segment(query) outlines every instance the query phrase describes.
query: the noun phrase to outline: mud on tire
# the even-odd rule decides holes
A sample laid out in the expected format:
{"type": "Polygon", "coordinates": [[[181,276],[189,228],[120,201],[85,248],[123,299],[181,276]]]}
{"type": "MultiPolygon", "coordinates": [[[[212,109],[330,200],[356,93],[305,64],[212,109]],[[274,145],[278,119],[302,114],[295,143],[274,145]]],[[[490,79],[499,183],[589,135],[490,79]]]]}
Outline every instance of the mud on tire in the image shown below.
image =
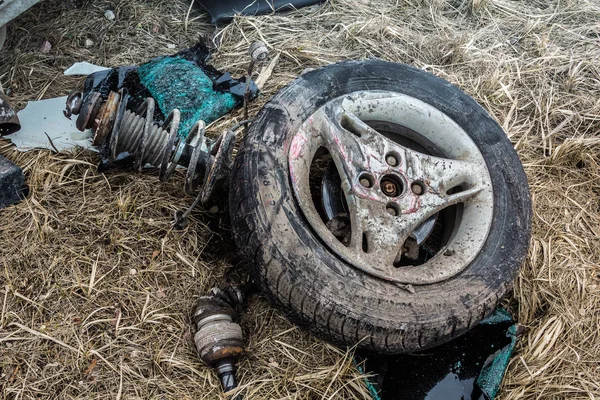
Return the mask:
{"type": "Polygon", "coordinates": [[[356,62],[343,62],[308,72],[285,87],[266,104],[250,127],[236,158],[230,191],[230,213],[236,242],[251,269],[253,278],[290,319],[320,336],[341,345],[352,345],[384,353],[403,353],[429,348],[446,342],[468,330],[489,314],[506,294],[526,254],[530,235],[531,204],[526,178],[517,155],[503,130],[476,102],[453,85],[426,72],[404,65],[375,60],[356,62]],[[292,136],[309,116],[330,100],[355,92],[366,90],[380,90],[406,94],[422,101],[445,113],[469,135],[485,159],[493,187],[493,214],[489,233],[479,253],[462,272],[442,282],[414,286],[414,293],[354,268],[339,257],[315,234],[299,207],[291,185],[288,161],[288,153],[292,136]]]}

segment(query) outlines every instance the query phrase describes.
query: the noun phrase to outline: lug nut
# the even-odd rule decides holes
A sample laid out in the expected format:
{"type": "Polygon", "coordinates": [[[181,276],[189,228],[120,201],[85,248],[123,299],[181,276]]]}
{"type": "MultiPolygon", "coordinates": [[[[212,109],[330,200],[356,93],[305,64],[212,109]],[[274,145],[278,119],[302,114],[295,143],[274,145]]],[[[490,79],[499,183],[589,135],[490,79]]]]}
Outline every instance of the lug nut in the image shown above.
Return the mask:
{"type": "Polygon", "coordinates": [[[392,216],[396,216],[400,215],[400,210],[398,206],[396,204],[392,203],[388,203],[386,207],[386,212],[392,216]]]}
{"type": "Polygon", "coordinates": [[[412,184],[411,187],[412,192],[416,195],[422,195],[424,192],[424,188],[422,184],[417,182],[416,182],[412,184]]]}
{"type": "Polygon", "coordinates": [[[372,182],[373,182],[371,178],[369,178],[368,174],[364,174],[364,175],[360,177],[359,181],[362,186],[366,188],[371,188],[373,184],[372,182]]]}
{"type": "Polygon", "coordinates": [[[392,155],[388,155],[386,158],[386,160],[387,164],[393,167],[398,165],[398,161],[396,157],[392,155]]]}
{"type": "Polygon", "coordinates": [[[381,180],[380,185],[381,189],[385,195],[391,197],[395,197],[399,196],[402,190],[401,182],[394,177],[386,176],[381,180]]]}

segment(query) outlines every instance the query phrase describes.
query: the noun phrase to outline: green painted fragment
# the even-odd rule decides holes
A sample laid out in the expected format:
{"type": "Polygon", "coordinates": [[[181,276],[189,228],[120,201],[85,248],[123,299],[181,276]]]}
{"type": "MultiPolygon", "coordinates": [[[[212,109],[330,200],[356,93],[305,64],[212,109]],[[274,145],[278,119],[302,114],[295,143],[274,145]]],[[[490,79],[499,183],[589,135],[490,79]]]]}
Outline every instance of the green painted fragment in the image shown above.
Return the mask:
{"type": "Polygon", "coordinates": [[[181,120],[178,133],[180,137],[185,138],[193,126],[199,120],[203,120],[207,125],[230,111],[239,104],[239,99],[229,92],[218,92],[213,89],[213,81],[196,64],[180,57],[164,57],[153,60],[138,67],[138,74],[141,82],[149,91],[165,117],[175,108],[179,109],[181,113],[181,120]]]}
{"type": "Polygon", "coordinates": [[[480,324],[489,325],[497,324],[505,322],[511,322],[513,321],[512,317],[508,311],[503,308],[497,308],[490,316],[480,322],[480,324]]]}
{"type": "MultiPolygon", "coordinates": [[[[373,400],[382,400],[377,390],[373,384],[366,375],[363,379],[363,381],[365,384],[369,393],[372,397],[373,400]]],[[[360,374],[364,375],[364,371],[363,367],[356,362],[356,359],[353,359],[353,362],[360,374]]]]}
{"type": "MultiPolygon", "coordinates": [[[[486,397],[486,399],[494,399],[498,392],[507,367],[511,356],[517,342],[518,336],[517,334],[518,324],[511,325],[505,335],[510,339],[510,343],[492,355],[484,365],[477,379],[476,383],[479,387],[486,397]]],[[[505,311],[501,309],[496,312],[497,315],[499,311],[505,311]]]]}

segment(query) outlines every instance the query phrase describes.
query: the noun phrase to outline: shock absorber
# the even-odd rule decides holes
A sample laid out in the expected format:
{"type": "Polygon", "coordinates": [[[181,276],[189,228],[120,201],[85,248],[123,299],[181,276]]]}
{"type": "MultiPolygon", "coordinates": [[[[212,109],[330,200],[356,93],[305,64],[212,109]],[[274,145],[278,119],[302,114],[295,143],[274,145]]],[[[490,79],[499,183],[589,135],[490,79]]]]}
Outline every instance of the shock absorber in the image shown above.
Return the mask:
{"type": "MultiPolygon", "coordinates": [[[[180,110],[174,109],[170,112],[161,127],[153,121],[156,105],[153,98],[148,97],[137,110],[133,111],[127,108],[129,96],[127,89],[123,88],[116,92],[110,92],[105,101],[99,92],[91,92],[84,98],[82,92],[74,92],[68,96],[64,113],[67,118],[77,114],[76,125],[79,130],[93,129],[93,146],[102,147],[108,145],[109,161],[117,161],[125,154],[133,156],[135,168],[140,171],[146,164],[159,168],[159,180],[164,181],[168,180],[178,165],[186,167],[185,192],[192,195],[202,181],[202,186],[195,201],[189,209],[176,213],[176,225],[183,226],[189,213],[199,202],[207,202],[214,190],[217,182],[227,177],[231,168],[235,134],[236,130],[250,123],[247,119],[230,128],[213,141],[205,136],[205,123],[201,120],[196,123],[183,139],[178,133],[180,122],[180,110]]],[[[264,60],[268,51],[265,45],[256,41],[251,47],[251,59],[248,80],[255,62],[264,60]]],[[[243,106],[247,109],[247,92],[243,106]]]]}
{"type": "Polygon", "coordinates": [[[205,137],[205,123],[199,120],[183,140],[178,134],[180,115],[179,109],[172,110],[167,116],[163,125],[159,126],[154,122],[155,102],[153,98],[147,98],[136,112],[127,109],[128,95],[126,88],[115,92],[110,92],[105,102],[98,92],[92,92],[83,101],[81,92],[72,93],[67,100],[66,116],[77,115],[76,125],[79,130],[92,129],[94,133],[92,145],[100,147],[108,142],[109,160],[114,161],[124,154],[133,155],[135,168],[140,171],[147,164],[159,168],[159,180],[164,181],[170,178],[177,165],[186,166],[185,192],[189,194],[194,193],[200,181],[204,182],[201,192],[200,201],[205,202],[210,196],[217,180],[224,178],[230,166],[235,135],[235,129],[230,129],[221,135],[217,140],[212,142],[205,137]]]}

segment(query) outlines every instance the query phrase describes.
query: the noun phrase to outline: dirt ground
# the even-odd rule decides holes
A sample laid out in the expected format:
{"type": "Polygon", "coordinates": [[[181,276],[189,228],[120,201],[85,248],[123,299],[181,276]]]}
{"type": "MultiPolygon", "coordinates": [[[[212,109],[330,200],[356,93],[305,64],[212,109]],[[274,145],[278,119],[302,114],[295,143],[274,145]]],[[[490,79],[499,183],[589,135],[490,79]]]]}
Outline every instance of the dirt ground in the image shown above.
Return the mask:
{"type": "MultiPolygon", "coordinates": [[[[134,64],[193,45],[200,35],[214,35],[214,65],[239,76],[247,65],[247,48],[254,39],[262,39],[279,59],[260,99],[251,106],[253,115],[270,96],[305,69],[341,60],[375,57],[414,65],[449,80],[474,97],[502,125],[519,153],[529,180],[534,206],[533,232],[530,253],[507,304],[519,322],[530,328],[512,357],[499,399],[594,399],[600,397],[600,201],[600,4],[595,0],[407,0],[397,1],[329,0],[326,5],[260,17],[238,17],[227,27],[215,30],[206,14],[179,0],[77,1],[45,0],[8,25],[8,42],[0,54],[0,81],[18,110],[29,101],[67,94],[81,80],[61,75],[76,60],[108,66],[134,64]],[[113,22],[103,18],[107,8],[116,12],[113,22]],[[52,46],[48,54],[39,51],[45,40],[52,46]]],[[[97,155],[82,151],[56,155],[48,151],[16,152],[7,140],[0,140],[0,152],[24,168],[31,191],[26,201],[0,211],[0,399],[59,398],[141,398],[205,399],[224,398],[214,374],[199,362],[192,343],[191,316],[194,299],[215,285],[246,280],[244,265],[236,258],[224,212],[197,208],[187,230],[172,230],[173,212],[193,200],[184,194],[182,174],[162,185],[155,174],[96,173],[97,155]]],[[[342,351],[315,338],[291,324],[265,300],[255,296],[242,320],[248,351],[238,366],[241,391],[247,399],[370,399],[349,351],[342,351]]],[[[242,116],[238,110],[209,127],[212,136],[242,116]]]]}

